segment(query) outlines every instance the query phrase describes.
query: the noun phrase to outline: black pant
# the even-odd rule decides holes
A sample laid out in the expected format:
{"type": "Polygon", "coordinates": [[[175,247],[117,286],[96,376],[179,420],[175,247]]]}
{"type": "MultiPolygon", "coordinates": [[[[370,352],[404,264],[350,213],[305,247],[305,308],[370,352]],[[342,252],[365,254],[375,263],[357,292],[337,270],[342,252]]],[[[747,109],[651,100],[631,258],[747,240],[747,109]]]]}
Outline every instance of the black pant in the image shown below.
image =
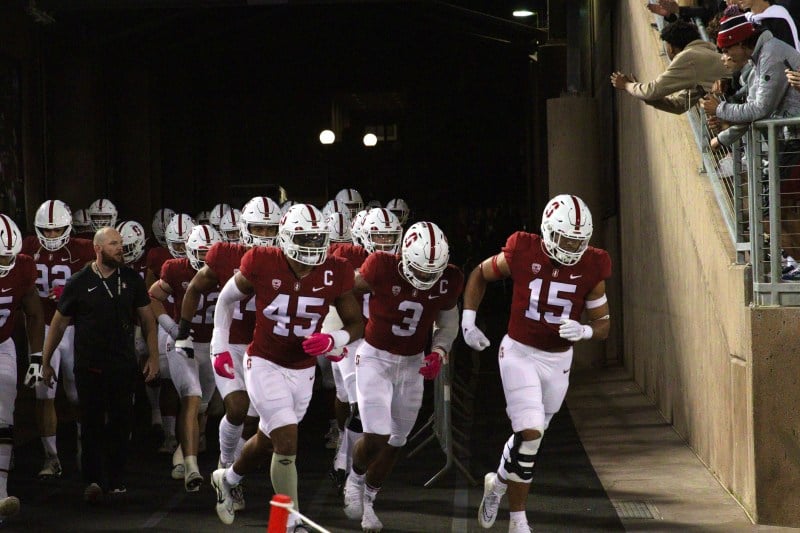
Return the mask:
{"type": "Polygon", "coordinates": [[[80,404],[81,416],[82,469],[84,480],[88,483],[97,483],[106,490],[118,488],[124,485],[124,477],[133,412],[132,408],[136,374],[135,366],[127,366],[123,368],[76,368],[75,375],[80,404]]]}

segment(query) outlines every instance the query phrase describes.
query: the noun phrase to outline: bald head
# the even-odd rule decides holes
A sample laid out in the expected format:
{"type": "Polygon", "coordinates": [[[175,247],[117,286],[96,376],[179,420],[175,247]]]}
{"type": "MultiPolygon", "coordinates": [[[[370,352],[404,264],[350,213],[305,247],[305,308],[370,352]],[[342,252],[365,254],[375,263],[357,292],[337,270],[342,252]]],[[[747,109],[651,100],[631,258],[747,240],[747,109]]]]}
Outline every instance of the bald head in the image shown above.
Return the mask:
{"type": "Polygon", "coordinates": [[[122,241],[120,233],[114,227],[104,227],[96,232],[93,241],[97,264],[113,269],[124,264],[122,241]]]}
{"type": "Polygon", "coordinates": [[[101,246],[110,240],[115,238],[121,241],[121,236],[115,228],[111,227],[103,227],[96,232],[93,239],[93,244],[101,246]]]}

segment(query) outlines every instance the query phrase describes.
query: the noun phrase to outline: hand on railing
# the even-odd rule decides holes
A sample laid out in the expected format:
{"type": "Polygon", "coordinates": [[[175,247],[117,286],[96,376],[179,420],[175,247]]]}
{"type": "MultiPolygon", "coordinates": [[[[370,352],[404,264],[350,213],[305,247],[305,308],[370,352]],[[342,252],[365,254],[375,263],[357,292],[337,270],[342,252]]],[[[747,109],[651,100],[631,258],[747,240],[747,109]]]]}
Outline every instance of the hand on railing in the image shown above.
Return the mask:
{"type": "Polygon", "coordinates": [[[660,0],[656,3],[648,3],[646,7],[653,13],[662,17],[666,17],[672,14],[679,14],[679,6],[675,0],[660,0]]]}
{"type": "Polygon", "coordinates": [[[626,83],[634,83],[637,79],[631,74],[626,75],[616,70],[610,77],[611,84],[617,89],[622,90],[626,90],[626,83]]]}
{"type": "Polygon", "coordinates": [[[716,110],[720,100],[716,95],[712,94],[708,94],[700,100],[701,107],[704,109],[705,113],[709,116],[716,116],[716,110]]]}

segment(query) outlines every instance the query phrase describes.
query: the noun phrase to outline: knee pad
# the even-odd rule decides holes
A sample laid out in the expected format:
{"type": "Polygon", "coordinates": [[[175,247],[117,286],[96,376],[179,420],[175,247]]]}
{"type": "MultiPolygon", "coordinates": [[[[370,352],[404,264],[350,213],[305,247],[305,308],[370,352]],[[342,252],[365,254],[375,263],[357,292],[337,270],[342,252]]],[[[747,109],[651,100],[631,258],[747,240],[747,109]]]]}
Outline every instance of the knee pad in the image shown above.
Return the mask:
{"type": "Polygon", "coordinates": [[[402,448],[407,442],[407,437],[403,437],[398,435],[391,434],[389,438],[388,443],[391,447],[402,448]]]}
{"type": "Polygon", "coordinates": [[[0,425],[0,445],[13,445],[13,425],[8,425],[4,426],[0,425]]]}
{"type": "Polygon", "coordinates": [[[533,470],[537,453],[541,442],[541,438],[533,441],[523,441],[521,433],[515,433],[512,438],[506,444],[503,455],[502,468],[507,475],[506,478],[512,481],[522,483],[531,483],[533,478],[533,470]]]}

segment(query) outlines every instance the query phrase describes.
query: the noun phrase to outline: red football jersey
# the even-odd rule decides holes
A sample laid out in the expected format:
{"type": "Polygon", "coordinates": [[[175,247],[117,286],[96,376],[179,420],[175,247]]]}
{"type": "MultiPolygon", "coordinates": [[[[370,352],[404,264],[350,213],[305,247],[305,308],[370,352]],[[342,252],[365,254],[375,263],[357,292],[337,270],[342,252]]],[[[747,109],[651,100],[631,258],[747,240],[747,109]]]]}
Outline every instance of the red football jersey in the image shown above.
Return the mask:
{"type": "MultiPolygon", "coordinates": [[[[175,258],[167,261],[163,264],[160,278],[172,288],[175,306],[173,317],[177,323],[180,319],[180,312],[182,301],[189,283],[197,272],[186,258],[175,258]]],[[[216,301],[219,295],[218,288],[213,291],[201,295],[195,315],[192,319],[192,336],[194,341],[202,343],[210,342],[214,323],[213,316],[216,301]]]]}
{"type": "MultiPolygon", "coordinates": [[[[163,264],[167,261],[173,259],[173,257],[167,248],[159,246],[146,251],[146,257],[145,261],[147,269],[151,270],[156,278],[160,277],[163,264]]],[[[175,301],[173,296],[170,296],[163,304],[167,314],[171,316],[175,316],[175,301]]]]}
{"type": "Polygon", "coordinates": [[[313,333],[319,332],[324,318],[338,297],[352,290],[354,283],[353,267],[342,258],[328,256],[323,264],[317,266],[307,275],[300,280],[295,276],[281,250],[275,247],[254,247],[245,254],[241,261],[240,272],[255,287],[256,303],[256,323],[253,340],[247,349],[250,355],[265,358],[283,367],[295,369],[309,368],[316,364],[316,357],[305,354],[302,347],[302,341],[313,333]]]}
{"type": "MultiPolygon", "coordinates": [[[[221,242],[213,245],[206,254],[205,263],[217,276],[220,290],[238,270],[242,258],[249,248],[240,244],[221,242]]],[[[233,313],[233,321],[231,325],[229,343],[234,344],[248,344],[252,341],[255,324],[255,296],[246,300],[240,301],[233,313]]]]}
{"type": "Polygon", "coordinates": [[[70,238],[66,245],[55,251],[50,251],[42,247],[36,236],[29,236],[24,239],[21,252],[32,257],[38,273],[36,283],[45,314],[45,323],[50,325],[58,303],[48,297],[50,292],[54,286],[65,285],[70,277],[96,258],[92,242],[84,239],[70,238]]]}
{"type": "Polygon", "coordinates": [[[586,297],[597,284],[611,276],[611,262],[607,251],[589,246],[577,264],[570,266],[564,266],[552,261],[546,253],[540,236],[520,231],[511,235],[502,249],[512,274],[513,294],[508,327],[508,336],[521,343],[547,351],[561,351],[574,344],[558,336],[558,331],[563,319],[580,320],[585,304],[586,297]]]}
{"type": "Polygon", "coordinates": [[[432,326],[440,310],[449,309],[456,305],[464,286],[464,276],[460,269],[451,264],[447,266],[439,281],[430,290],[420,290],[413,287],[399,272],[400,256],[382,252],[373,252],[361,266],[360,273],[373,290],[369,300],[369,319],[366,325],[364,337],[367,342],[376,348],[388,351],[393,354],[408,356],[417,354],[423,351],[431,334],[432,326]]]}
{"type": "MultiPolygon", "coordinates": [[[[355,270],[359,270],[369,254],[363,247],[348,243],[333,243],[338,246],[331,245],[330,250],[331,255],[347,259],[355,270]]],[[[367,293],[358,298],[360,306],[362,310],[362,315],[366,320],[369,316],[369,300],[370,294],[367,293]]]]}
{"type": "Polygon", "coordinates": [[[32,258],[26,255],[18,254],[14,266],[6,276],[0,278],[0,342],[4,342],[13,335],[14,327],[23,298],[36,283],[37,269],[32,258]]]}
{"type": "Polygon", "coordinates": [[[146,278],[146,273],[148,266],[146,260],[146,256],[143,254],[139,259],[130,264],[125,265],[134,270],[144,281],[146,278]]]}

